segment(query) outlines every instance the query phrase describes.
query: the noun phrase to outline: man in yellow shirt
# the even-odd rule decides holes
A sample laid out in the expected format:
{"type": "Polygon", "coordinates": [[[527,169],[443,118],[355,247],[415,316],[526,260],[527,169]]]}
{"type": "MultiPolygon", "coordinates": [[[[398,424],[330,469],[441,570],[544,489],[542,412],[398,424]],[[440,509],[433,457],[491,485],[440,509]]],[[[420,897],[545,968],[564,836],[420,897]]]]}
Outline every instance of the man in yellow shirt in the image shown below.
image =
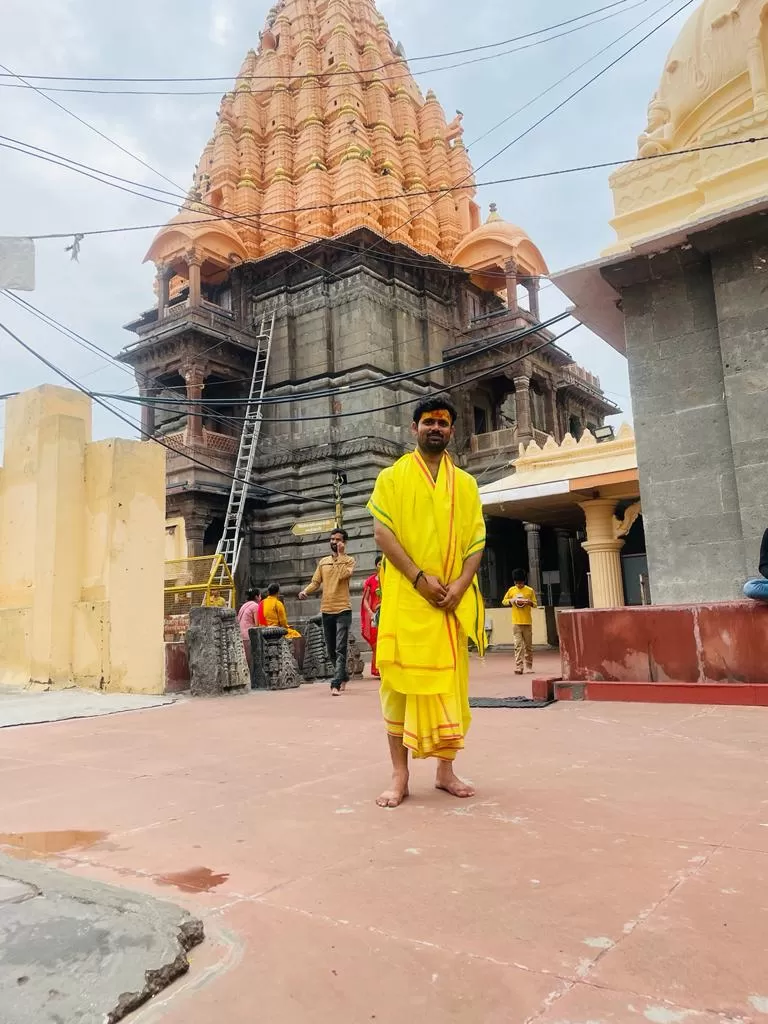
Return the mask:
{"type": "Polygon", "coordinates": [[[346,553],[347,531],[337,527],[330,535],[330,546],[332,554],[320,560],[311,582],[298,596],[301,601],[322,588],[321,612],[328,657],[335,666],[335,673],[330,685],[333,697],[339,695],[346,686],[349,677],[347,671],[348,640],[352,617],[350,591],[350,583],[355,567],[355,559],[346,553]]]}
{"type": "Polygon", "coordinates": [[[513,633],[515,649],[515,674],[523,674],[524,670],[533,672],[532,619],[532,609],[538,607],[535,592],[526,582],[526,574],[521,568],[513,573],[514,585],[509,589],[502,602],[505,607],[512,606],[513,633]]]}

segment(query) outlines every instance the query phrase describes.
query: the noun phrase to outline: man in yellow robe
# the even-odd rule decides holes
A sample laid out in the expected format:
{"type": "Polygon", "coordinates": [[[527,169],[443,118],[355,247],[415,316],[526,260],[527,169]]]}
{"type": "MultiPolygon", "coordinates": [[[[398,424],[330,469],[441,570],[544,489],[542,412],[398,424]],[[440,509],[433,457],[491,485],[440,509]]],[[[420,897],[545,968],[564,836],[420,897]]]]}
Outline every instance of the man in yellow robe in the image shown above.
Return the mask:
{"type": "Polygon", "coordinates": [[[418,448],[381,473],[367,507],[375,520],[375,538],[386,559],[381,578],[382,599],[377,646],[377,661],[382,680],[380,692],[393,769],[393,784],[376,801],[383,807],[397,807],[408,795],[408,752],[417,758],[437,757],[436,787],[460,798],[474,796],[474,789],[456,776],[452,767],[457,751],[462,749],[471,718],[468,693],[468,637],[485,653],[484,607],[476,577],[485,546],[485,527],[477,484],[470,475],[455,467],[446,450],[454,434],[456,411],[447,399],[438,396],[420,403],[414,411],[413,430],[418,448]]]}

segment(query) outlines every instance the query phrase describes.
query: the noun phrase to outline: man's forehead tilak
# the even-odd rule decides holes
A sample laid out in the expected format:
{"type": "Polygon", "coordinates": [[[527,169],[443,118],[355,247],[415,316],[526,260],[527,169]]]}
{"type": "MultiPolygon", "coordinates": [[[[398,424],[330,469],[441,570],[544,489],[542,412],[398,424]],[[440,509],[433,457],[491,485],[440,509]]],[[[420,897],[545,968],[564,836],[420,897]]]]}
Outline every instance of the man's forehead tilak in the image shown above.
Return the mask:
{"type": "Polygon", "coordinates": [[[423,413],[420,419],[420,423],[423,423],[427,420],[443,420],[448,426],[452,425],[452,417],[448,410],[439,409],[437,410],[429,411],[423,413]]]}

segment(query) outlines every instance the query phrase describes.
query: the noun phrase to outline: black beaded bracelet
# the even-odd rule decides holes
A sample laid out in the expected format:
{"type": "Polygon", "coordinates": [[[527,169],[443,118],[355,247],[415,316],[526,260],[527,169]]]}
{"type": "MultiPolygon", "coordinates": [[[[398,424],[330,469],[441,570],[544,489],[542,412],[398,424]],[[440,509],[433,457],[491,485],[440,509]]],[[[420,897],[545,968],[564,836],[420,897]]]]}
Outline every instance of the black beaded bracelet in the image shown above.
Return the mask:
{"type": "Polygon", "coordinates": [[[414,581],[413,580],[413,585],[414,589],[417,589],[420,579],[425,576],[424,570],[420,570],[417,575],[414,581]]]}

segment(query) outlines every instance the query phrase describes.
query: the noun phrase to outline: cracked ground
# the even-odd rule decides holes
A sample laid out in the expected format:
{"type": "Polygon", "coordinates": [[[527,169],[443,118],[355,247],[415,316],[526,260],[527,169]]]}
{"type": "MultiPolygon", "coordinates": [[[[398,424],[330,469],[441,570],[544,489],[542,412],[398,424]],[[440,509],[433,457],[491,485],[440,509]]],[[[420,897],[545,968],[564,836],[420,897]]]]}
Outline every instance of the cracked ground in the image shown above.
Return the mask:
{"type": "MultiPolygon", "coordinates": [[[[5,729],[0,734],[0,850],[173,901],[205,920],[206,942],[190,954],[190,973],[128,1019],[143,1024],[254,1024],[259,1021],[287,1024],[399,1024],[414,1013],[426,1024],[678,1024],[747,1024],[768,1021],[768,974],[765,955],[768,905],[768,709],[645,705],[564,704],[541,710],[478,710],[458,770],[478,785],[478,797],[461,803],[431,788],[432,767],[415,765],[411,799],[397,811],[381,811],[373,801],[388,779],[375,684],[364,680],[334,701],[323,686],[174,705],[106,717],[5,729]]],[[[474,694],[497,697],[523,692],[507,655],[472,662],[474,694]]]]}

